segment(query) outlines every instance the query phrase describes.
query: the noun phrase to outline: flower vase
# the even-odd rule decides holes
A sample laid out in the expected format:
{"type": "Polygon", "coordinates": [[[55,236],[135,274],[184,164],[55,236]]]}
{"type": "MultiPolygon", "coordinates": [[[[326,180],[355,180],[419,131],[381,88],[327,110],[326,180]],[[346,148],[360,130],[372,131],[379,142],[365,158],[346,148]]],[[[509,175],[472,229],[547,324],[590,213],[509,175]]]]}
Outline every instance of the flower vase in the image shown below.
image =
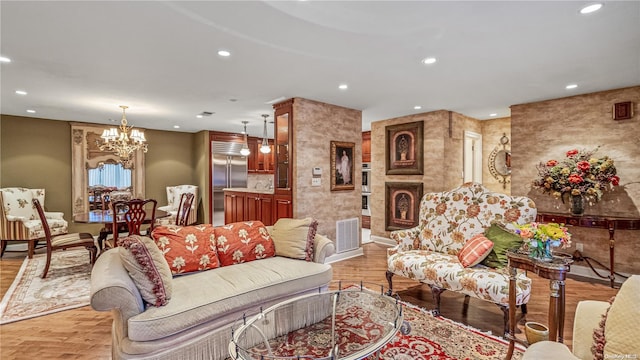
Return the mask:
{"type": "Polygon", "coordinates": [[[584,199],[582,195],[571,195],[571,213],[574,215],[579,215],[577,216],[583,215],[584,211],[584,199]]]}
{"type": "Polygon", "coordinates": [[[536,260],[546,262],[551,262],[553,259],[551,248],[551,241],[543,242],[537,241],[535,248],[531,243],[529,246],[529,257],[536,260]]]}

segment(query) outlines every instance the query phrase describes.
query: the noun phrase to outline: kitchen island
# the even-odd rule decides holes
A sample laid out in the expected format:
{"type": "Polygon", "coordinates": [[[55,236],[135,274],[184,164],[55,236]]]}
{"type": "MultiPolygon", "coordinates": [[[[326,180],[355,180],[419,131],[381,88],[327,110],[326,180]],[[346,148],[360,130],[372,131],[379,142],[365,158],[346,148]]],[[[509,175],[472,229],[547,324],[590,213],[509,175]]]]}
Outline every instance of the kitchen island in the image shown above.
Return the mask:
{"type": "Polygon", "coordinates": [[[274,193],[274,189],[238,188],[224,188],[224,212],[225,224],[236,222],[245,221],[258,220],[262,222],[267,226],[273,225],[277,219],[274,215],[275,210],[274,193]]]}

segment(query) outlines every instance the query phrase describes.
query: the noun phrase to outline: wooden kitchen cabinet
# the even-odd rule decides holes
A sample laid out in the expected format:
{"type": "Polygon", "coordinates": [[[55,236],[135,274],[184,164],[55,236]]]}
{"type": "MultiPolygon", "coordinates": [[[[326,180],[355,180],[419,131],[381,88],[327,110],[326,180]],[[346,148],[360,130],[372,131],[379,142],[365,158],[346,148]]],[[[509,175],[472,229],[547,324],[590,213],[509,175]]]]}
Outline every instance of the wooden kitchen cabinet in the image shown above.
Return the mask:
{"type": "Polygon", "coordinates": [[[244,221],[260,220],[266,226],[273,225],[273,195],[269,194],[255,193],[246,193],[244,221]]]}
{"type": "Polygon", "coordinates": [[[274,151],[273,140],[269,140],[269,144],[271,148],[271,152],[267,154],[263,154],[260,150],[262,142],[262,138],[250,137],[248,139],[248,146],[251,152],[248,158],[248,163],[247,161],[248,169],[248,173],[269,174],[273,174],[274,172],[273,166],[274,160],[274,151]]]}
{"type": "Polygon", "coordinates": [[[274,195],[273,200],[273,207],[274,211],[273,216],[274,222],[281,218],[293,218],[293,204],[291,195],[274,195]]]}
{"type": "Polygon", "coordinates": [[[371,162],[371,131],[367,131],[362,133],[362,161],[363,163],[367,163],[371,162]]]}
{"type": "Polygon", "coordinates": [[[244,221],[245,213],[245,207],[246,193],[242,192],[238,192],[224,191],[224,212],[225,224],[236,222],[244,221]]]}

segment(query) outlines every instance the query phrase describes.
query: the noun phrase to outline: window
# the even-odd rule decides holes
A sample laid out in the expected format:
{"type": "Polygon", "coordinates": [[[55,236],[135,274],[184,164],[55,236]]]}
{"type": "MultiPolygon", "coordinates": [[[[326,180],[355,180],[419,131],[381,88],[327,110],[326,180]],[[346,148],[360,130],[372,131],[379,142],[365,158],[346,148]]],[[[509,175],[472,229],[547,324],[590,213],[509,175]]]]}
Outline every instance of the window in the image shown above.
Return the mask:
{"type": "Polygon", "coordinates": [[[102,164],[96,168],[88,170],[88,179],[89,187],[97,186],[112,187],[119,189],[127,188],[131,186],[131,180],[132,178],[131,169],[125,169],[122,164],[115,164],[105,163],[107,164],[102,164]]]}

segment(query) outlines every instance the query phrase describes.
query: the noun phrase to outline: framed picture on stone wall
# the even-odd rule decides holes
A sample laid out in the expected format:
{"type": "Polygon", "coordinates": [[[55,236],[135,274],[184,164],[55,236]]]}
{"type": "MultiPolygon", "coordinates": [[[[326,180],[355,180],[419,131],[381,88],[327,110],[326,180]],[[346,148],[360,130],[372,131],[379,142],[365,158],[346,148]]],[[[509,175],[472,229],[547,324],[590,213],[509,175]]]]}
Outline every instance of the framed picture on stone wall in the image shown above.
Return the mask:
{"type": "Polygon", "coordinates": [[[386,182],[385,187],[386,230],[390,231],[411,228],[418,225],[419,211],[419,206],[423,193],[423,183],[401,182],[386,182]]]}
{"type": "Polygon", "coordinates": [[[386,158],[386,175],[392,175],[398,174],[403,175],[419,175],[423,174],[423,121],[417,122],[386,126],[385,148],[386,158]]]}
{"type": "Polygon", "coordinates": [[[331,184],[330,191],[355,190],[354,179],[354,175],[355,167],[354,163],[355,147],[355,143],[349,142],[345,142],[331,141],[331,184]]]}

